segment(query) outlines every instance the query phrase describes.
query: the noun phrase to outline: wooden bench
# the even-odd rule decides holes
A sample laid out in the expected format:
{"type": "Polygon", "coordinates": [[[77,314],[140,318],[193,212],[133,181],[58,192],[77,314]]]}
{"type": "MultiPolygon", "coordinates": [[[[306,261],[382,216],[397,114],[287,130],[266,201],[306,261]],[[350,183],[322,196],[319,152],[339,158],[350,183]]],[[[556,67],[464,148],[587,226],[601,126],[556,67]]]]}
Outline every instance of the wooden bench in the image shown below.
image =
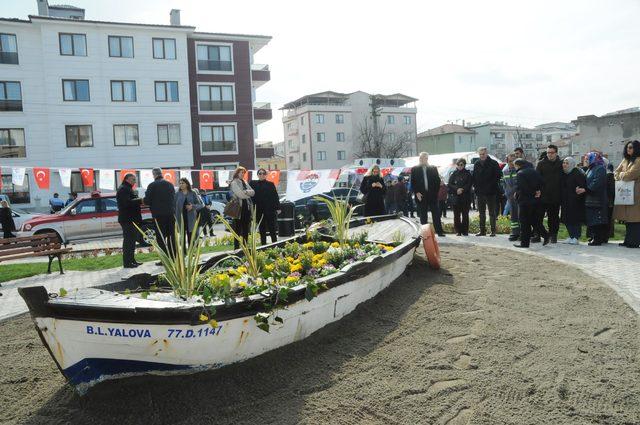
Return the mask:
{"type": "Polygon", "coordinates": [[[62,264],[62,255],[71,251],[71,248],[62,248],[59,237],[54,233],[42,234],[24,237],[8,238],[0,239],[0,262],[4,261],[35,257],[48,256],[49,260],[47,273],[50,274],[53,260],[57,258],[59,263],[60,274],[64,274],[62,264]]]}

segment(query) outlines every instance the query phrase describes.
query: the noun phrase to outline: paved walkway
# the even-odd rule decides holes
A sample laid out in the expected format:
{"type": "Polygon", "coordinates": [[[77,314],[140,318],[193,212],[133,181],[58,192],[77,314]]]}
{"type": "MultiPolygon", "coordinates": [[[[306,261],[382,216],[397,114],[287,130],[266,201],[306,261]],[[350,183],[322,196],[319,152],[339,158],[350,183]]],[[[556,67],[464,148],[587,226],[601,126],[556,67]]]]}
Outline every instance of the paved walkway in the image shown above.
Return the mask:
{"type": "MultiPolygon", "coordinates": [[[[640,264],[640,249],[631,249],[618,246],[617,242],[598,247],[591,247],[582,242],[578,247],[561,243],[548,245],[543,247],[540,243],[534,244],[528,249],[521,249],[513,246],[513,242],[509,242],[506,235],[499,235],[495,238],[470,236],[465,238],[447,234],[446,238],[438,238],[442,247],[448,244],[467,244],[507,249],[531,255],[540,256],[575,266],[584,272],[603,281],[618,293],[636,312],[640,315],[640,278],[638,272],[640,264]]],[[[539,271],[542,273],[553,274],[553,266],[548,269],[539,271]]]]}

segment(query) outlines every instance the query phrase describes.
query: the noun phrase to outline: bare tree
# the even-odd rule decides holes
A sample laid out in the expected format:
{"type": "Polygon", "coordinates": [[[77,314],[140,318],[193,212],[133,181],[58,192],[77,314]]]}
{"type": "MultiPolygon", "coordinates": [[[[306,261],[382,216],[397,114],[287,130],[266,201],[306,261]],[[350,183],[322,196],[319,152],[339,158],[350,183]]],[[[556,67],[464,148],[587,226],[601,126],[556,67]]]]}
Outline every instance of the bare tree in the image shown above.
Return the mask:
{"type": "Polygon", "coordinates": [[[367,119],[364,124],[360,124],[356,139],[358,144],[356,148],[355,156],[359,158],[395,158],[402,157],[410,147],[413,141],[410,135],[406,134],[398,135],[394,133],[386,132],[386,125],[381,129],[374,129],[367,119]]]}

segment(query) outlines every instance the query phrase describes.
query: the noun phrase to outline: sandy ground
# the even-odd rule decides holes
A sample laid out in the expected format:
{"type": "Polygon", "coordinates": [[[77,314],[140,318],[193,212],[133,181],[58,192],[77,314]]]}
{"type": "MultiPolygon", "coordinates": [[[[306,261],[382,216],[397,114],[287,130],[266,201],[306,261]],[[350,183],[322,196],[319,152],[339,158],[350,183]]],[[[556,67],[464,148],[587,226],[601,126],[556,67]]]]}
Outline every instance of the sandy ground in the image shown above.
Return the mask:
{"type": "Polygon", "coordinates": [[[401,280],[344,319],[325,328],[305,340],[238,365],[186,377],[146,377],[103,383],[80,400],[67,386],[37,336],[28,318],[24,316],[0,324],[0,423],[53,424],[61,423],[172,424],[451,424],[640,424],[640,323],[637,315],[607,286],[571,268],[523,254],[468,246],[450,246],[443,248],[444,269],[433,273],[419,257],[401,280]]]}

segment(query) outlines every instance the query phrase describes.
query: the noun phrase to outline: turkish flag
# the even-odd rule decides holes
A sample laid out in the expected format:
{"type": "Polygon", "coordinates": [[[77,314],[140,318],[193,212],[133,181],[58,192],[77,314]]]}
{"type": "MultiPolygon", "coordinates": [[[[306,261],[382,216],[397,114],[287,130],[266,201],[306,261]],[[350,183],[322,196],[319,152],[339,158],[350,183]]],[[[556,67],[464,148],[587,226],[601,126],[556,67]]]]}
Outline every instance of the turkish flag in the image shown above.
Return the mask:
{"type": "Polygon", "coordinates": [[[84,186],[88,187],[92,187],[94,184],[94,170],[89,168],[81,168],[80,171],[82,182],[84,186]]]}
{"type": "Polygon", "coordinates": [[[383,177],[386,176],[392,172],[393,168],[382,168],[381,171],[381,173],[383,177]]]}
{"type": "Polygon", "coordinates": [[[267,180],[271,182],[276,186],[279,184],[280,175],[280,171],[278,170],[272,170],[267,173],[267,180]]]}
{"type": "Polygon", "coordinates": [[[213,190],[214,186],[214,178],[213,171],[211,170],[200,170],[199,173],[200,189],[209,190],[213,190]]]}
{"type": "Polygon", "coordinates": [[[162,171],[164,179],[170,182],[175,186],[176,184],[176,171],[174,170],[167,170],[163,169],[162,171]]]}
{"type": "MultiPolygon", "coordinates": [[[[120,182],[123,182],[126,175],[129,174],[134,174],[132,175],[136,176],[136,170],[132,169],[122,169],[120,172],[120,182]]],[[[137,184],[134,184],[133,186],[134,190],[137,186],[137,184]]]]}
{"type": "Polygon", "coordinates": [[[37,185],[40,189],[49,189],[50,185],[50,168],[34,167],[33,170],[34,177],[36,181],[37,185]]]}
{"type": "Polygon", "coordinates": [[[366,174],[368,170],[367,168],[357,168],[356,170],[356,174],[366,174]]]}

